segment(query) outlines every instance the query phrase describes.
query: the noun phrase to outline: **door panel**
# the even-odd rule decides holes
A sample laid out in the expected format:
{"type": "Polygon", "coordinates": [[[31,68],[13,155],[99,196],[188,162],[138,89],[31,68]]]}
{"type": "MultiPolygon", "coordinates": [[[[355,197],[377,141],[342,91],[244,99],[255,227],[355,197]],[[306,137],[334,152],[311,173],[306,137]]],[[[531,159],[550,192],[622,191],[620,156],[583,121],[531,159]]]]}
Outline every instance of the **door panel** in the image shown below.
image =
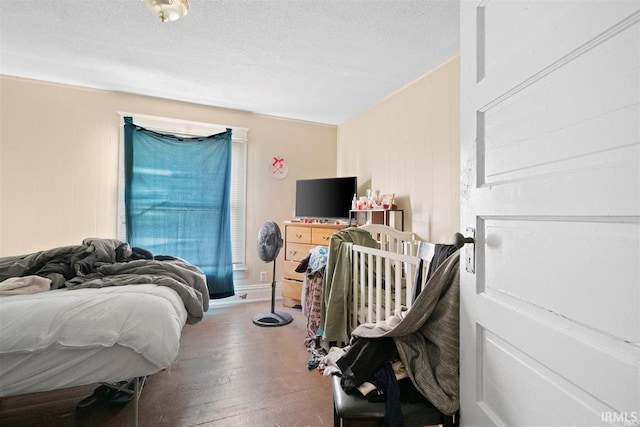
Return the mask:
{"type": "Polygon", "coordinates": [[[640,1],[462,1],[461,6],[461,228],[476,227],[476,274],[461,269],[461,421],[463,425],[591,425],[640,423],[640,190],[640,1]]]}
{"type": "Polygon", "coordinates": [[[561,67],[548,71],[517,91],[512,91],[497,104],[491,104],[480,108],[478,126],[479,148],[484,154],[485,171],[482,179],[484,184],[496,184],[584,167],[602,165],[602,151],[607,151],[607,162],[618,162],[632,155],[638,155],[636,142],[640,127],[640,108],[635,102],[640,90],[638,75],[640,68],[638,50],[637,24],[623,30],[561,67]],[[612,80],[610,72],[611,68],[619,70],[612,80]],[[587,68],[591,72],[583,73],[587,68]]]}
{"type": "Polygon", "coordinates": [[[551,426],[558,425],[559,420],[571,419],[571,425],[594,425],[594,419],[589,409],[603,405],[595,399],[590,394],[561,376],[551,369],[513,345],[488,331],[484,330],[479,333],[484,356],[481,370],[482,376],[479,382],[483,387],[480,391],[482,398],[482,405],[487,412],[493,413],[493,419],[501,419],[501,425],[513,426],[522,425],[551,426]],[[556,402],[563,402],[562,406],[558,406],[556,402]],[[514,393],[515,389],[523,392],[514,393]],[[536,402],[535,408],[531,402],[536,402]]]}
{"type": "MultiPolygon", "coordinates": [[[[473,20],[474,42],[472,55],[477,63],[475,79],[479,82],[485,79],[492,85],[499,85],[499,89],[503,94],[520,85],[526,84],[536,76],[562,66],[604,40],[610,38],[634,23],[636,19],[633,15],[637,10],[637,0],[612,0],[618,4],[612,8],[610,0],[571,1],[561,1],[487,0],[483,2],[475,2],[473,10],[469,10],[469,17],[473,20]]],[[[473,29],[467,25],[465,31],[473,29]]]]}
{"type": "Polygon", "coordinates": [[[482,222],[486,238],[484,276],[477,281],[485,286],[483,291],[519,299],[549,312],[560,313],[567,319],[603,333],[615,335],[626,341],[640,342],[640,287],[637,282],[626,280],[610,280],[612,270],[621,277],[640,277],[640,249],[637,244],[640,228],[639,222],[624,222],[625,218],[608,218],[597,222],[590,218],[578,217],[518,219],[512,218],[485,218],[482,222]],[[568,258],[581,260],[568,262],[568,258]],[[591,283],[600,285],[587,286],[591,283]]]}

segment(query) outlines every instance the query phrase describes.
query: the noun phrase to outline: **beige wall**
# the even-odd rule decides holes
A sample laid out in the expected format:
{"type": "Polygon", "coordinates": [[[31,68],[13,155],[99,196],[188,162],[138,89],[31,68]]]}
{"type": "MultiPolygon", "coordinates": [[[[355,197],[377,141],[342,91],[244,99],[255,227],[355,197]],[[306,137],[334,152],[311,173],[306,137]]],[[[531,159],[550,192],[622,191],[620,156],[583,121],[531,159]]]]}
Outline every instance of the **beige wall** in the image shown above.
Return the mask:
{"type": "Polygon", "coordinates": [[[146,97],[53,84],[4,76],[0,76],[0,256],[17,255],[69,244],[78,244],[87,236],[116,237],[116,220],[118,181],[118,147],[120,134],[119,111],[249,128],[247,192],[247,247],[248,283],[258,283],[258,271],[269,270],[257,256],[255,245],[259,227],[269,218],[280,223],[293,217],[296,178],[332,176],[336,174],[336,127],[283,119],[146,97]],[[268,173],[269,161],[275,155],[283,156],[289,164],[289,177],[280,181],[273,180],[268,173]]]}
{"type": "Polygon", "coordinates": [[[386,193],[395,193],[397,207],[405,209],[405,229],[415,232],[422,239],[435,242],[450,243],[454,232],[459,231],[459,185],[460,175],[459,152],[459,56],[456,56],[401,90],[342,124],[338,128],[338,176],[358,175],[359,195],[364,195],[367,188],[386,193]]]}
{"type": "Polygon", "coordinates": [[[396,192],[397,204],[405,210],[405,228],[430,241],[448,242],[459,227],[459,57],[454,57],[398,92],[336,127],[152,98],[0,76],[0,256],[16,255],[68,244],[77,244],[86,236],[115,237],[118,182],[119,111],[249,128],[247,204],[247,282],[258,283],[258,272],[267,269],[254,250],[258,228],[269,218],[280,223],[294,216],[295,179],[303,178],[358,175],[360,195],[369,187],[383,193],[396,192]],[[280,182],[268,175],[268,164],[274,155],[284,156],[289,166],[289,176],[280,182]]]}

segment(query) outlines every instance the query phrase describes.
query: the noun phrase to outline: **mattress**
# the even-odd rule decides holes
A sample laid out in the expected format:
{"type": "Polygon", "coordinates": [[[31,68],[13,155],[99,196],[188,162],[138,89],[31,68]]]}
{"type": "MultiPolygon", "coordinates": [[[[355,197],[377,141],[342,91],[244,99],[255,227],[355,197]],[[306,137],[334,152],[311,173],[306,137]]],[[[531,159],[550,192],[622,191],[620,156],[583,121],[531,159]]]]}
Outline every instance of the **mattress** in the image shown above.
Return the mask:
{"type": "Polygon", "coordinates": [[[152,374],[168,367],[178,355],[181,331],[186,322],[187,312],[179,295],[169,287],[147,284],[78,289],[60,289],[28,295],[0,296],[0,396],[6,396],[123,379],[152,374]]]}

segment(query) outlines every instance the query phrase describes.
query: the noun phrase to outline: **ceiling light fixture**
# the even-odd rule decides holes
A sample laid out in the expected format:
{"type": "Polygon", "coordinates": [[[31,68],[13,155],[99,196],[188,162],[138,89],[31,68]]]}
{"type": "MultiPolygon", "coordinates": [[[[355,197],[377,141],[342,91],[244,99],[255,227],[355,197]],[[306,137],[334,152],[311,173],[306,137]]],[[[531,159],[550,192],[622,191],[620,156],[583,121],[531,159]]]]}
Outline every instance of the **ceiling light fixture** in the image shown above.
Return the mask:
{"type": "Polygon", "coordinates": [[[155,16],[159,18],[161,22],[175,21],[181,18],[187,14],[190,6],[188,0],[142,0],[143,3],[150,12],[155,16]]]}

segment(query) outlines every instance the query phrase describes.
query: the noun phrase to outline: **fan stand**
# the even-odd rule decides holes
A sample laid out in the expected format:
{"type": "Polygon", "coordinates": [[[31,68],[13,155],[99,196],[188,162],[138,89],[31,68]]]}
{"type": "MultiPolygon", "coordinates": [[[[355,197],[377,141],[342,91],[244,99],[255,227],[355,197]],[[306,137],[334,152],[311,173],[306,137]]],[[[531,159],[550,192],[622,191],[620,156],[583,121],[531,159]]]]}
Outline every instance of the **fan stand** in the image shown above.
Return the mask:
{"type": "Polygon", "coordinates": [[[292,322],[293,318],[289,313],[283,312],[275,312],[275,295],[276,283],[275,279],[276,267],[275,258],[273,264],[272,289],[271,302],[271,312],[263,312],[253,317],[253,323],[259,326],[283,326],[292,322]]]}

